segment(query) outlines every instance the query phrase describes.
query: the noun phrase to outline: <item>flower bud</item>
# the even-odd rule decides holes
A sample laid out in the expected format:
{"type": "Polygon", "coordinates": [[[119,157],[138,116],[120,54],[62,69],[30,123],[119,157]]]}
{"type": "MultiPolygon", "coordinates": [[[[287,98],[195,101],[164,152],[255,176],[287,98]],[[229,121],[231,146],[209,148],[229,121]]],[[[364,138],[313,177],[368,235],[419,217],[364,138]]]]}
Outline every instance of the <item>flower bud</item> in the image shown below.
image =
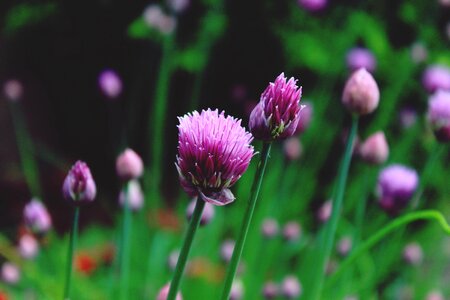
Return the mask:
{"type": "Polygon", "coordinates": [[[72,167],[65,179],[62,190],[64,198],[69,202],[77,206],[83,204],[91,202],[95,199],[96,193],[96,186],[92,176],[89,168],[86,163],[81,161],[77,161],[72,167]]]}
{"type": "Polygon", "coordinates": [[[99,87],[102,93],[107,97],[111,99],[115,99],[116,98],[121,94],[122,90],[122,82],[120,78],[114,70],[108,69],[101,71],[98,80],[99,87]]]}
{"type": "Polygon", "coordinates": [[[292,242],[298,240],[300,236],[301,232],[301,228],[299,223],[294,221],[290,221],[284,226],[283,231],[283,236],[287,241],[292,242]]]}
{"type": "Polygon", "coordinates": [[[20,272],[18,268],[15,264],[9,262],[5,262],[2,266],[1,271],[1,277],[3,281],[9,284],[16,284],[20,279],[20,272]]]}
{"type": "Polygon", "coordinates": [[[117,174],[122,180],[126,181],[139,178],[143,173],[143,169],[144,169],[142,160],[138,154],[131,149],[128,148],[119,155],[116,161],[116,170],[117,174]]]}
{"type": "Polygon", "coordinates": [[[350,112],[362,115],[368,114],[372,112],[377,108],[379,101],[380,96],[378,86],[372,75],[364,69],[359,69],[353,73],[347,81],[343,92],[342,101],[344,105],[350,112]]]}
{"type": "Polygon", "coordinates": [[[11,102],[17,102],[22,97],[23,93],[23,87],[20,81],[13,79],[6,81],[3,86],[3,92],[7,100],[11,102]]]}
{"type": "Polygon", "coordinates": [[[403,251],[403,259],[409,264],[414,265],[418,265],[422,262],[423,254],[421,246],[417,243],[410,243],[405,246],[405,247],[403,251]]]}
{"type": "Polygon", "coordinates": [[[422,83],[424,87],[429,93],[433,93],[440,89],[445,90],[450,90],[450,69],[446,66],[435,64],[427,67],[423,74],[422,79],[422,83]]]}
{"type": "Polygon", "coordinates": [[[239,300],[243,298],[244,291],[244,287],[242,281],[238,280],[234,280],[236,281],[233,281],[229,297],[229,300],[239,300]]]}
{"type": "Polygon", "coordinates": [[[298,0],[298,5],[305,9],[306,10],[313,12],[316,12],[321,10],[325,8],[327,5],[328,0],[298,0]]]}
{"type": "Polygon", "coordinates": [[[348,51],[346,58],[347,65],[350,70],[355,71],[361,68],[365,68],[368,72],[373,73],[376,68],[376,60],[374,56],[371,51],[365,48],[360,47],[356,47],[348,51]]]}
{"type": "Polygon", "coordinates": [[[51,218],[46,208],[41,201],[40,202],[37,198],[33,198],[25,207],[23,212],[24,216],[24,220],[27,227],[34,233],[39,234],[43,234],[47,232],[51,228],[52,224],[51,218]]]}
{"type": "Polygon", "coordinates": [[[330,218],[332,211],[332,200],[328,200],[322,204],[317,213],[317,218],[318,218],[320,222],[325,223],[330,218]]]}
{"type": "Polygon", "coordinates": [[[342,256],[346,256],[350,251],[352,247],[352,240],[350,237],[346,236],[339,240],[337,247],[337,249],[338,253],[342,256]]]}
{"type": "MultiPolygon", "coordinates": [[[[138,211],[143,207],[144,201],[144,195],[139,182],[138,180],[131,180],[128,182],[127,195],[128,205],[131,210],[134,211],[138,211]]],[[[119,204],[123,207],[124,207],[125,201],[125,195],[124,190],[122,190],[119,195],[119,204]]]]}
{"type": "Polygon", "coordinates": [[[262,233],[264,237],[269,239],[274,237],[277,235],[279,228],[278,222],[274,219],[268,218],[264,220],[262,224],[262,233]]]}
{"type": "Polygon", "coordinates": [[[288,81],[282,72],[276,79],[274,83],[270,83],[261,96],[260,101],[253,110],[250,116],[249,125],[250,131],[255,138],[268,142],[287,138],[291,136],[295,133],[299,121],[301,108],[300,103],[302,89],[296,85],[297,80],[292,77],[288,81]]]}
{"type": "Polygon", "coordinates": [[[283,142],[283,148],[286,159],[290,161],[294,161],[299,159],[302,153],[302,145],[299,138],[294,136],[287,139],[283,142]]]}
{"type": "Polygon", "coordinates": [[[366,139],[363,143],[359,145],[358,150],[359,156],[366,162],[372,164],[382,164],[387,160],[389,152],[389,148],[384,134],[382,131],[378,131],[366,139]]]}
{"type": "Polygon", "coordinates": [[[282,283],[281,292],[284,297],[288,299],[294,299],[298,298],[301,294],[302,293],[302,289],[301,285],[299,281],[295,276],[291,275],[286,277],[285,277],[282,283]]]}
{"type": "Polygon", "coordinates": [[[26,235],[21,236],[18,246],[18,251],[22,257],[26,259],[30,259],[34,258],[37,254],[39,249],[39,245],[37,241],[33,236],[29,234],[24,234],[26,235]]]}
{"type": "MultiPolygon", "coordinates": [[[[206,202],[203,210],[200,222],[200,225],[203,226],[209,224],[213,218],[215,214],[215,210],[214,205],[210,204],[211,203],[206,202]]],[[[188,221],[190,221],[194,212],[197,200],[195,197],[189,204],[186,210],[186,214],[188,221]]]]}
{"type": "Polygon", "coordinates": [[[263,297],[268,300],[275,299],[279,294],[279,288],[274,282],[270,281],[266,283],[265,282],[263,289],[263,297]]]}
{"type": "Polygon", "coordinates": [[[379,199],[379,206],[390,215],[396,215],[407,205],[417,188],[419,179],[416,171],[401,165],[395,164],[387,167],[380,172],[377,184],[377,192],[379,199]]]}
{"type": "MultiPolygon", "coordinates": [[[[167,300],[168,295],[170,290],[170,284],[167,284],[161,289],[156,299],[157,300],[167,300]]],[[[178,292],[176,298],[176,300],[182,300],[182,296],[180,292],[178,292]]]]}
{"type": "Polygon", "coordinates": [[[222,243],[220,250],[220,253],[221,257],[224,262],[229,262],[231,259],[235,245],[235,241],[228,239],[222,243]]]}
{"type": "Polygon", "coordinates": [[[308,128],[312,118],[313,112],[313,107],[312,103],[308,102],[304,102],[304,104],[303,108],[300,112],[300,115],[298,124],[296,129],[295,134],[302,134],[308,128]]]}
{"type": "Polygon", "coordinates": [[[450,91],[445,91],[439,90],[432,96],[431,96],[429,101],[427,117],[430,124],[438,141],[444,143],[450,142],[450,91]]]}
{"type": "Polygon", "coordinates": [[[190,4],[190,0],[166,0],[167,3],[171,10],[178,14],[182,13],[188,8],[190,4]]]}

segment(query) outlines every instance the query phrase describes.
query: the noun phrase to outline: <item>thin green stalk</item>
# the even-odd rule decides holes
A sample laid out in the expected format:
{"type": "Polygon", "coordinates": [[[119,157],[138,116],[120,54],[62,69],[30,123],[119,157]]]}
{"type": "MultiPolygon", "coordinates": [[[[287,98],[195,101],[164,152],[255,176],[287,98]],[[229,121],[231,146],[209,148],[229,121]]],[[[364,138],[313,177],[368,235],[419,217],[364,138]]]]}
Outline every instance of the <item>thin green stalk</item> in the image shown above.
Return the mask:
{"type": "Polygon", "coordinates": [[[349,257],[341,263],[338,269],[330,278],[327,283],[327,287],[328,286],[332,285],[341,274],[362,254],[363,254],[379,242],[387,235],[395,230],[400,227],[419,220],[434,220],[439,223],[441,227],[447,235],[450,235],[450,226],[447,222],[445,218],[440,212],[433,210],[423,210],[409,213],[392,221],[382,228],[376,233],[373,235],[366,241],[353,251],[349,257]]]}
{"type": "Polygon", "coordinates": [[[74,250],[76,246],[78,231],[78,226],[80,209],[81,208],[77,207],[75,209],[72,227],[70,234],[70,240],[67,259],[66,266],[66,277],[64,293],[64,298],[62,299],[66,300],[70,299],[71,280],[72,274],[73,256],[74,250]]]}
{"type": "Polygon", "coordinates": [[[271,147],[271,143],[264,143],[261,153],[261,158],[256,171],[253,183],[251,190],[251,195],[250,200],[247,205],[246,211],[244,215],[243,221],[238,239],[235,245],[230,263],[228,267],[221,299],[224,300],[228,300],[232,285],[239,263],[243,250],[245,242],[255,208],[262,181],[267,163],[270,152],[271,147]]]}
{"type": "Polygon", "coordinates": [[[122,237],[121,239],[119,271],[120,271],[120,299],[127,299],[128,290],[128,286],[130,258],[130,252],[131,244],[130,246],[131,221],[131,209],[129,205],[129,199],[128,195],[129,183],[127,182],[123,189],[124,198],[123,217],[122,237]]]}
{"type": "Polygon", "coordinates": [[[332,208],[332,214],[330,219],[326,224],[323,247],[320,249],[319,256],[315,271],[312,278],[311,284],[310,297],[308,298],[314,300],[319,299],[322,291],[325,273],[325,266],[331,254],[337,227],[341,211],[346,183],[351,161],[353,144],[357,132],[358,122],[358,116],[354,115],[352,119],[352,125],[343,158],[339,171],[335,197],[333,197],[332,208]]]}
{"type": "Polygon", "coordinates": [[[168,95],[171,73],[171,62],[173,54],[174,42],[174,35],[173,33],[165,37],[163,45],[162,55],[158,77],[155,90],[154,103],[152,114],[148,121],[149,137],[149,141],[151,142],[152,150],[150,174],[146,174],[145,178],[145,186],[150,192],[152,206],[159,206],[159,199],[158,195],[160,186],[162,171],[162,165],[164,142],[163,134],[165,129],[165,117],[167,109],[168,95]],[[150,184],[153,188],[149,189],[150,184]]]}
{"type": "Polygon", "coordinates": [[[173,278],[170,285],[170,288],[167,300],[175,300],[179,287],[180,283],[190,250],[193,240],[195,234],[198,227],[200,223],[203,210],[205,205],[205,201],[199,197],[196,202],[196,205],[186,233],[176,266],[173,278]]]}
{"type": "Polygon", "coordinates": [[[371,170],[364,168],[366,172],[364,172],[365,174],[363,182],[363,186],[362,191],[363,189],[362,197],[358,202],[356,208],[355,221],[354,225],[353,246],[354,247],[360,242],[361,238],[361,236],[364,220],[368,197],[368,193],[369,179],[369,174],[372,174],[371,170]]]}

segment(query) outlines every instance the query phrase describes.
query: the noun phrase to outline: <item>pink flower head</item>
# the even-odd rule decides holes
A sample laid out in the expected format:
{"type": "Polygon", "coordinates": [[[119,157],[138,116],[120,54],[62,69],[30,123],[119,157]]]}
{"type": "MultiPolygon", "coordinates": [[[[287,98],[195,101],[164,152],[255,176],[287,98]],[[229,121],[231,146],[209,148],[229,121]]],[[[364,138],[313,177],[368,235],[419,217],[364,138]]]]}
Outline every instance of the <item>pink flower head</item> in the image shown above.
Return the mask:
{"type": "Polygon", "coordinates": [[[378,131],[367,138],[363,143],[358,146],[358,152],[360,157],[366,162],[372,164],[380,164],[384,163],[387,159],[389,154],[389,148],[386,139],[385,135],[382,131],[378,131]]]}
{"type": "Polygon", "coordinates": [[[178,118],[179,139],[177,160],[176,165],[183,189],[192,197],[200,196],[204,201],[221,206],[232,202],[235,198],[229,188],[234,185],[246,170],[254,153],[253,146],[251,146],[252,136],[241,125],[241,121],[216,110],[209,109],[200,113],[195,111],[178,118]]]}
{"type": "Polygon", "coordinates": [[[304,102],[304,104],[303,108],[300,112],[300,116],[298,124],[296,129],[295,134],[300,134],[302,133],[308,128],[312,118],[313,112],[313,108],[312,103],[306,102],[304,102]]]}
{"type": "Polygon", "coordinates": [[[10,262],[6,262],[2,265],[1,270],[1,277],[3,281],[9,284],[17,284],[20,279],[20,271],[18,267],[14,264],[10,262]]]}
{"type": "Polygon", "coordinates": [[[41,201],[40,202],[37,198],[33,198],[25,207],[23,212],[24,218],[25,223],[30,230],[34,233],[39,234],[43,234],[47,232],[51,228],[52,224],[51,218],[46,208],[41,201]]]}
{"type": "Polygon", "coordinates": [[[171,9],[173,11],[176,13],[182,13],[188,8],[190,4],[190,0],[166,0],[166,1],[168,5],[171,9]]]}
{"type": "Polygon", "coordinates": [[[270,83],[261,96],[260,101],[253,110],[250,116],[249,127],[251,132],[255,138],[268,142],[287,138],[293,135],[297,128],[300,117],[300,112],[302,108],[300,103],[302,88],[297,86],[297,80],[292,77],[288,80],[282,72],[273,83],[270,83]]]}
{"type": "Polygon", "coordinates": [[[377,193],[379,197],[379,204],[383,210],[385,210],[388,214],[395,215],[408,204],[409,201],[417,189],[419,179],[416,171],[402,165],[396,164],[387,167],[380,172],[377,184],[377,193]]]}
{"type": "Polygon", "coordinates": [[[29,234],[25,234],[20,238],[18,246],[18,251],[22,257],[26,259],[30,259],[34,258],[37,254],[39,249],[39,245],[37,241],[33,236],[29,234]]]}
{"type": "Polygon", "coordinates": [[[295,276],[291,275],[285,277],[282,283],[281,290],[281,292],[285,298],[290,299],[296,299],[301,295],[302,291],[302,287],[300,281],[295,276]]]}
{"type": "Polygon", "coordinates": [[[447,66],[435,64],[428,67],[424,72],[422,78],[422,83],[424,87],[429,93],[433,93],[439,89],[446,90],[450,90],[450,70],[447,66]]]}
{"type": "MultiPolygon", "coordinates": [[[[143,207],[144,201],[144,195],[139,182],[138,180],[132,180],[128,182],[127,196],[128,204],[129,208],[133,211],[138,211],[143,207]]],[[[119,195],[119,204],[123,207],[125,203],[125,194],[123,190],[122,190],[119,195]]]]}
{"type": "Polygon", "coordinates": [[[414,242],[410,242],[412,243],[407,244],[404,249],[403,252],[403,259],[409,264],[414,265],[418,265],[422,262],[423,256],[423,252],[421,247],[419,243],[414,242]]]}
{"type": "Polygon", "coordinates": [[[346,62],[348,67],[351,71],[355,71],[361,68],[365,68],[368,71],[372,73],[376,68],[376,60],[372,52],[365,48],[360,47],[356,47],[349,50],[346,57],[346,62]]]}
{"type": "Polygon", "coordinates": [[[101,72],[98,79],[98,82],[100,89],[105,96],[111,99],[117,98],[121,93],[122,91],[122,81],[119,76],[115,71],[110,69],[106,69],[101,72]]]}
{"type": "Polygon", "coordinates": [[[298,4],[303,8],[309,11],[314,12],[324,9],[327,5],[327,0],[298,0],[298,4]]]}
{"type": "Polygon", "coordinates": [[[276,219],[268,218],[264,220],[263,219],[262,228],[261,226],[263,236],[266,238],[271,238],[275,237],[278,233],[279,229],[279,225],[276,219]]]}
{"type": "Polygon", "coordinates": [[[72,167],[65,179],[62,190],[64,198],[68,201],[76,205],[87,203],[93,201],[96,195],[96,186],[92,176],[89,168],[86,163],[81,161],[77,161],[72,167]]]}
{"type": "MultiPolygon", "coordinates": [[[[167,299],[169,292],[170,288],[170,284],[167,284],[161,289],[157,296],[156,300],[167,300],[167,299]]],[[[178,292],[176,298],[176,300],[182,300],[182,297],[180,292],[178,292]]]]}
{"type": "Polygon", "coordinates": [[[263,294],[264,299],[270,300],[271,299],[276,299],[279,294],[279,288],[277,284],[271,281],[269,281],[264,284],[262,295],[263,294]]]}
{"type": "Polygon", "coordinates": [[[23,93],[23,87],[21,82],[17,80],[13,79],[6,81],[3,86],[3,92],[7,99],[8,100],[12,102],[16,102],[22,97],[23,93]]]}
{"type": "Polygon", "coordinates": [[[118,156],[116,160],[116,170],[117,174],[122,180],[127,181],[132,179],[136,179],[142,176],[144,168],[142,160],[136,152],[128,148],[118,156]]]}
{"type": "Polygon", "coordinates": [[[244,288],[243,284],[241,280],[236,280],[234,281],[233,281],[231,289],[230,294],[229,300],[240,300],[243,298],[244,292],[244,288]]]}
{"type": "Polygon", "coordinates": [[[343,92],[342,101],[344,105],[350,112],[362,115],[368,114],[374,111],[378,106],[380,94],[378,86],[375,80],[371,74],[365,69],[361,68],[356,71],[351,75],[347,81],[343,92]]]}
{"type": "Polygon", "coordinates": [[[434,131],[436,137],[438,141],[443,142],[450,142],[450,91],[446,91],[438,90],[434,95],[430,97],[427,116],[429,121],[434,131]]]}
{"type": "Polygon", "coordinates": [[[283,142],[283,151],[285,155],[285,156],[288,160],[293,161],[299,159],[302,154],[303,150],[303,148],[301,142],[299,138],[295,136],[294,136],[287,139],[283,142]]]}

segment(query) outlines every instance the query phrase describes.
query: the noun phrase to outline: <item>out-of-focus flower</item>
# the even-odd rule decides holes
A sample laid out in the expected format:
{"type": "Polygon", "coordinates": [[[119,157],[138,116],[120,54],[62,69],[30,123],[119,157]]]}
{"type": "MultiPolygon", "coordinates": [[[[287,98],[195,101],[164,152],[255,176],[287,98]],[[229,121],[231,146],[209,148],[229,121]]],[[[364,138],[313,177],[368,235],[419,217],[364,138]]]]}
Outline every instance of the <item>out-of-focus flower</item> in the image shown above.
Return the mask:
{"type": "MultiPolygon", "coordinates": [[[[169,293],[170,287],[170,283],[168,284],[166,284],[159,292],[157,296],[156,300],[167,300],[168,295],[169,293]]],[[[176,300],[181,300],[183,299],[181,294],[182,293],[178,292],[176,298],[176,300]]]]}
{"type": "Polygon", "coordinates": [[[416,123],[417,119],[417,113],[413,108],[407,107],[405,107],[401,109],[399,114],[399,118],[401,126],[406,129],[411,127],[416,123]]]}
{"type": "Polygon", "coordinates": [[[63,195],[66,200],[74,205],[80,205],[86,203],[92,202],[95,198],[96,194],[96,186],[89,168],[86,163],[81,161],[77,161],[72,167],[65,179],[63,186],[63,195]]]}
{"type": "Polygon", "coordinates": [[[416,171],[410,168],[397,164],[393,164],[383,169],[379,175],[377,185],[377,193],[379,197],[379,204],[381,208],[389,214],[393,215],[398,214],[400,210],[406,206],[417,189],[418,181],[418,176],[416,171]]]}
{"type": "Polygon", "coordinates": [[[445,143],[450,142],[450,91],[446,91],[438,90],[435,94],[430,97],[428,108],[428,112],[427,116],[433,130],[438,141],[445,143]]]}
{"type": "Polygon", "coordinates": [[[414,242],[406,245],[403,251],[403,259],[408,263],[412,265],[418,265],[422,262],[423,254],[421,246],[418,243],[414,242]]]}
{"type": "Polygon", "coordinates": [[[450,0],[440,0],[438,1],[440,5],[446,7],[450,7],[450,0]]]}
{"type": "Polygon", "coordinates": [[[235,245],[235,241],[228,239],[227,238],[222,244],[220,248],[220,254],[223,261],[228,262],[230,261],[232,256],[235,245]]]}
{"type": "Polygon", "coordinates": [[[377,108],[379,101],[380,93],[376,82],[371,74],[364,69],[359,69],[353,73],[347,81],[343,92],[342,101],[345,107],[350,111],[357,114],[362,115],[368,114],[372,112],[377,108]]]}
{"type": "Polygon", "coordinates": [[[348,67],[351,71],[355,71],[361,68],[363,68],[372,73],[376,70],[376,60],[372,52],[365,48],[360,47],[356,47],[349,50],[346,57],[346,62],[348,67]]]}
{"type": "Polygon", "coordinates": [[[373,164],[380,164],[384,163],[387,159],[389,154],[389,147],[387,143],[385,135],[382,131],[378,131],[367,138],[363,143],[359,144],[358,149],[358,154],[365,162],[373,164]]]}
{"type": "MultiPolygon", "coordinates": [[[[209,224],[213,218],[215,214],[215,210],[214,205],[213,205],[209,203],[205,203],[200,222],[200,225],[203,226],[209,224]]],[[[186,210],[186,215],[188,220],[190,221],[194,211],[197,200],[193,199],[189,204],[186,210]]]]}
{"type": "Polygon", "coordinates": [[[300,103],[302,89],[296,85],[297,80],[292,77],[288,80],[282,72],[274,82],[269,84],[261,96],[260,101],[253,110],[250,116],[249,125],[250,131],[255,138],[268,142],[276,140],[286,139],[294,134],[297,128],[300,117],[300,111],[302,107],[300,103]]]}
{"type": "Polygon", "coordinates": [[[3,86],[3,92],[6,97],[6,99],[12,102],[17,102],[22,97],[23,93],[23,87],[20,81],[13,79],[9,79],[11,80],[6,81],[3,86]]]}
{"type": "Polygon", "coordinates": [[[327,6],[327,0],[298,0],[298,4],[303,8],[309,11],[314,12],[319,11],[323,9],[327,6]]]}
{"type": "Polygon", "coordinates": [[[121,94],[123,86],[122,81],[117,72],[111,69],[104,69],[99,75],[98,80],[98,84],[101,91],[105,96],[111,99],[115,99],[116,98],[121,94]]]}
{"type": "Polygon", "coordinates": [[[74,264],[76,270],[80,273],[86,275],[90,275],[95,271],[97,267],[97,263],[94,259],[89,253],[82,251],[81,251],[75,255],[75,259],[74,264]]]}
{"type": "Polygon", "coordinates": [[[302,291],[302,287],[299,280],[295,276],[291,275],[290,276],[286,276],[283,281],[281,287],[281,292],[284,297],[288,299],[293,299],[297,298],[301,295],[302,291]]]}
{"type": "Polygon", "coordinates": [[[205,201],[217,205],[225,205],[232,202],[235,198],[230,189],[247,169],[254,152],[253,146],[251,146],[252,136],[241,125],[241,121],[229,116],[225,117],[224,112],[220,113],[216,110],[209,109],[200,113],[196,111],[179,118],[179,130],[178,153],[176,165],[183,189],[192,197],[200,196],[205,201]]]}
{"type": "Polygon", "coordinates": [[[286,223],[283,229],[283,237],[288,241],[295,241],[299,239],[301,232],[301,228],[299,223],[295,221],[291,221],[287,223],[286,223]]]}
{"type": "Polygon", "coordinates": [[[30,259],[34,258],[37,254],[39,249],[39,245],[37,241],[32,235],[28,234],[25,234],[20,237],[18,245],[18,250],[21,256],[26,259],[30,259]]]}
{"type": "Polygon", "coordinates": [[[411,47],[411,58],[414,63],[418,64],[423,62],[427,59],[428,55],[428,53],[427,49],[424,44],[420,42],[415,42],[411,47]]]}
{"type": "Polygon", "coordinates": [[[166,15],[163,11],[160,6],[155,4],[150,4],[144,11],[143,16],[144,20],[149,27],[154,28],[163,34],[171,34],[175,30],[176,24],[176,19],[172,16],[166,15]]]}
{"type": "Polygon", "coordinates": [[[285,156],[288,160],[293,161],[299,159],[302,153],[302,146],[301,142],[299,138],[295,136],[294,136],[287,139],[283,142],[283,149],[285,156]]]}
{"type": "Polygon", "coordinates": [[[43,234],[47,232],[51,228],[52,224],[51,217],[43,203],[36,198],[33,198],[25,207],[23,212],[24,218],[25,223],[30,230],[34,233],[39,234],[43,234]]]}
{"type": "Polygon", "coordinates": [[[232,284],[232,285],[229,298],[231,300],[238,300],[242,299],[244,292],[244,287],[242,281],[238,280],[235,279],[232,284]]]}
{"type": "Polygon", "coordinates": [[[435,64],[436,65],[431,65],[427,67],[423,74],[422,79],[422,83],[424,87],[429,93],[433,93],[440,89],[445,90],[450,90],[450,70],[447,66],[435,64]]]}
{"type": "Polygon", "coordinates": [[[264,298],[265,299],[269,300],[274,299],[279,295],[279,288],[274,282],[270,281],[264,284],[262,293],[264,298]]]}
{"type": "Polygon", "coordinates": [[[446,33],[447,39],[450,40],[450,23],[449,21],[446,25],[445,29],[446,33]]]}
{"type": "Polygon", "coordinates": [[[129,148],[127,148],[117,157],[116,162],[116,170],[117,174],[122,180],[127,181],[132,179],[136,179],[142,176],[144,168],[142,160],[140,156],[136,152],[129,148]]]}
{"type": "Polygon", "coordinates": [[[123,208],[125,203],[125,199],[126,197],[128,201],[128,204],[131,210],[135,211],[139,211],[143,206],[144,202],[144,195],[140,184],[138,180],[130,180],[128,184],[127,194],[127,198],[125,195],[124,190],[121,191],[119,195],[119,203],[123,208]]]}
{"type": "Polygon", "coordinates": [[[272,238],[278,234],[279,228],[278,222],[274,219],[270,218],[268,218],[264,220],[262,224],[262,233],[265,238],[272,238]]]}
{"type": "Polygon", "coordinates": [[[352,241],[351,237],[347,236],[339,240],[337,247],[337,249],[338,253],[342,256],[346,256],[350,251],[352,247],[352,241]]]}
{"type": "Polygon", "coordinates": [[[180,254],[180,250],[175,250],[171,252],[170,253],[167,262],[168,265],[170,270],[175,270],[177,262],[178,262],[179,254],[180,254]]]}
{"type": "Polygon", "coordinates": [[[313,107],[312,103],[308,102],[303,102],[303,108],[300,112],[300,116],[298,124],[296,129],[295,134],[300,134],[304,132],[308,128],[312,118],[313,112],[313,107]]]}
{"type": "Polygon", "coordinates": [[[190,4],[190,0],[166,0],[167,4],[171,9],[173,11],[178,14],[182,13],[188,8],[190,4]]]}
{"type": "Polygon", "coordinates": [[[318,218],[320,222],[325,223],[330,218],[332,210],[332,200],[328,200],[322,204],[317,213],[317,218],[318,218]]]}
{"type": "Polygon", "coordinates": [[[429,292],[426,296],[426,300],[445,300],[444,296],[441,291],[436,290],[429,292]]]}
{"type": "Polygon", "coordinates": [[[10,262],[6,262],[2,265],[1,272],[1,277],[3,281],[9,284],[16,284],[20,279],[20,271],[18,267],[14,264],[10,262]]]}

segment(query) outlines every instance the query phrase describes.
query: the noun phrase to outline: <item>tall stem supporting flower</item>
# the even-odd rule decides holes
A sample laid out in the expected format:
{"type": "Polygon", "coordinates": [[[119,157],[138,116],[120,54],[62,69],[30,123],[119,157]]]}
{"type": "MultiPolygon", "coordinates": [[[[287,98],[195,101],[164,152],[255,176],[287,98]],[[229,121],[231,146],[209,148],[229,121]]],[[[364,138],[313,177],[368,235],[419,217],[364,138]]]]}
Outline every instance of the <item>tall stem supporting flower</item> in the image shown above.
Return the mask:
{"type": "Polygon", "coordinates": [[[124,199],[123,214],[122,235],[120,249],[120,261],[119,265],[120,277],[120,299],[127,299],[128,289],[129,268],[130,262],[130,246],[131,221],[131,209],[129,203],[129,194],[128,196],[129,183],[127,182],[123,189],[124,199]]]}
{"type": "Polygon", "coordinates": [[[78,233],[78,226],[80,209],[81,208],[77,207],[75,209],[72,227],[70,234],[70,240],[67,258],[66,267],[66,277],[64,293],[64,298],[62,299],[66,300],[70,299],[71,279],[72,275],[73,255],[74,250],[76,246],[77,239],[78,233]]]}
{"type": "Polygon", "coordinates": [[[309,299],[314,299],[312,300],[320,299],[325,273],[325,266],[330,256],[333,246],[336,231],[342,206],[344,193],[348,174],[350,165],[354,140],[357,132],[358,122],[358,116],[354,115],[352,121],[352,125],[341,165],[339,171],[336,192],[333,198],[332,207],[332,214],[330,219],[326,224],[324,236],[324,243],[322,249],[320,249],[318,260],[315,271],[311,283],[312,284],[309,299]]]}
{"type": "Polygon", "coordinates": [[[235,245],[232,257],[227,272],[223,291],[221,299],[224,300],[228,300],[232,285],[239,263],[243,250],[248,231],[251,223],[252,218],[258,197],[260,189],[266,166],[270,152],[271,147],[271,143],[264,143],[261,154],[261,158],[256,172],[251,191],[251,197],[249,202],[248,202],[241,229],[238,239],[235,245]]]}
{"type": "Polygon", "coordinates": [[[176,266],[174,275],[170,285],[170,288],[167,300],[175,300],[179,287],[180,283],[191,247],[195,233],[200,223],[203,210],[205,205],[205,201],[198,197],[195,208],[184,239],[183,245],[180,252],[176,266]]]}

